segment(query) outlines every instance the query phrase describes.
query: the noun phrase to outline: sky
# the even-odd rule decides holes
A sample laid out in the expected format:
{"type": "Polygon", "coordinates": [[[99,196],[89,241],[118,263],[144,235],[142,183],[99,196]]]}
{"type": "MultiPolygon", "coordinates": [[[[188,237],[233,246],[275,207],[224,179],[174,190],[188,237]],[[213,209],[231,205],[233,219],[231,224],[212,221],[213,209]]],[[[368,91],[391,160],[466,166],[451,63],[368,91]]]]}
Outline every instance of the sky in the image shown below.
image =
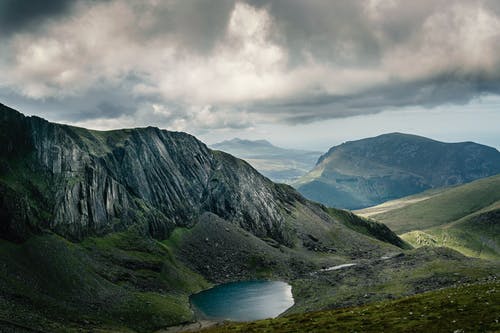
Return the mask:
{"type": "Polygon", "coordinates": [[[275,0],[143,0],[66,0],[34,1],[1,0],[0,8],[0,102],[29,115],[37,115],[53,121],[102,130],[127,127],[150,126],[192,133],[208,144],[232,138],[267,139],[279,146],[323,151],[342,142],[392,132],[406,132],[430,137],[447,142],[474,141],[500,148],[500,2],[496,0],[275,0]]]}

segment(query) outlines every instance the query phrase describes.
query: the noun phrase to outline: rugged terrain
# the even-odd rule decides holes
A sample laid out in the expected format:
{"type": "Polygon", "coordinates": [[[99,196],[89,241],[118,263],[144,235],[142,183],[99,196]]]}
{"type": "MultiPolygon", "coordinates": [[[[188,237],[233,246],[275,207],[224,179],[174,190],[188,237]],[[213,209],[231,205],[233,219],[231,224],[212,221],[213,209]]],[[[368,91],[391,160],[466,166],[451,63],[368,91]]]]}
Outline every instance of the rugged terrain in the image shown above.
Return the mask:
{"type": "Polygon", "coordinates": [[[288,280],[321,267],[341,263],[350,257],[369,258],[399,249],[401,240],[394,235],[395,245],[378,240],[378,234],[360,234],[329,213],[325,207],[305,200],[292,187],[272,183],[245,162],[223,152],[211,150],[190,135],[151,128],[101,132],[51,123],[36,117],[26,117],[18,112],[2,105],[0,112],[0,249],[6,258],[0,267],[0,320],[9,325],[26,325],[39,330],[65,330],[85,325],[144,331],[193,320],[188,300],[190,294],[217,282],[259,277],[274,277],[288,280]]]}
{"type": "Polygon", "coordinates": [[[308,151],[292,149],[287,149],[275,146],[265,140],[246,140],[236,138],[225,141],[212,145],[211,148],[227,152],[237,157],[245,160],[261,173],[275,182],[284,183],[291,183],[311,170],[314,166],[321,152],[308,151]]]}
{"type": "Polygon", "coordinates": [[[403,238],[414,246],[447,246],[470,256],[493,259],[500,259],[500,174],[459,186],[426,192],[416,195],[362,210],[357,213],[385,223],[403,238]]]}
{"type": "Polygon", "coordinates": [[[392,133],[375,137],[349,142],[333,147],[319,159],[314,169],[293,184],[305,197],[332,207],[358,209],[376,205],[386,201],[441,187],[461,184],[500,173],[500,153],[496,149],[471,142],[453,143],[445,143],[418,136],[398,133],[392,133]]]}
{"type": "Polygon", "coordinates": [[[271,182],[245,162],[223,152],[210,150],[201,142],[186,133],[171,132],[151,127],[103,132],[52,123],[37,117],[26,117],[17,111],[0,105],[0,252],[4,259],[0,265],[0,327],[2,331],[27,332],[78,332],[82,329],[106,332],[151,332],[165,327],[195,320],[189,301],[189,295],[217,283],[255,278],[281,279],[292,283],[296,305],[289,312],[316,310],[405,295],[449,285],[461,279],[472,281],[490,276],[499,270],[495,263],[470,259],[446,250],[425,248],[413,250],[385,226],[344,211],[329,208],[306,200],[290,186],[271,182]],[[344,271],[320,271],[325,268],[355,261],[356,266],[344,271]]]}

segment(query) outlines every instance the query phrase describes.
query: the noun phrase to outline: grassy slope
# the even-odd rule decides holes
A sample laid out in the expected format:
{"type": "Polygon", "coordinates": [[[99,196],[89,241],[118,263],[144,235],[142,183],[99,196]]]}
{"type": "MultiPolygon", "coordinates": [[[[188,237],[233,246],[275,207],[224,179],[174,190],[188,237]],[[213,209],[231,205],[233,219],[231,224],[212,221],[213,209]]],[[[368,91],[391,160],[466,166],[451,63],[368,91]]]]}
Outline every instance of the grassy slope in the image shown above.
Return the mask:
{"type": "Polygon", "coordinates": [[[275,319],[270,319],[247,323],[234,323],[208,329],[202,332],[284,332],[420,332],[492,332],[500,330],[500,281],[486,281],[481,283],[471,284],[464,284],[441,290],[429,292],[397,300],[378,302],[358,307],[344,308],[334,310],[291,315],[275,319]]]}
{"type": "Polygon", "coordinates": [[[400,238],[384,224],[359,216],[348,211],[332,208],[327,208],[328,214],[351,229],[363,234],[381,241],[390,243],[403,249],[411,249],[411,246],[400,238]]]}
{"type": "Polygon", "coordinates": [[[442,187],[440,188],[427,190],[423,192],[409,196],[393,200],[387,201],[383,203],[378,205],[357,210],[353,210],[354,214],[364,217],[370,217],[400,208],[402,208],[414,203],[422,201],[433,197],[454,187],[442,187]]]}
{"type": "Polygon", "coordinates": [[[173,259],[167,246],[129,231],[125,233],[114,234],[103,238],[90,238],[79,244],[71,243],[57,236],[50,234],[32,237],[22,245],[0,240],[0,255],[3,259],[0,269],[0,332],[3,327],[28,326],[33,329],[49,332],[68,332],[83,327],[125,331],[147,332],[158,328],[193,320],[193,314],[189,307],[188,295],[210,286],[204,279],[173,259]]]}
{"type": "Polygon", "coordinates": [[[497,175],[452,188],[433,194],[427,199],[412,203],[413,198],[406,204],[380,214],[376,214],[371,217],[385,224],[398,233],[406,241],[415,246],[446,246],[457,250],[466,255],[483,258],[496,259],[500,257],[500,200],[500,175],[497,175]]]}
{"type": "Polygon", "coordinates": [[[292,283],[296,304],[288,311],[295,313],[357,305],[385,299],[397,298],[452,285],[460,281],[474,281],[498,272],[499,262],[489,262],[465,257],[457,252],[444,248],[419,248],[414,250],[397,255],[389,259],[383,259],[367,261],[359,260],[351,260],[358,265],[342,269],[306,275],[292,283]]]}

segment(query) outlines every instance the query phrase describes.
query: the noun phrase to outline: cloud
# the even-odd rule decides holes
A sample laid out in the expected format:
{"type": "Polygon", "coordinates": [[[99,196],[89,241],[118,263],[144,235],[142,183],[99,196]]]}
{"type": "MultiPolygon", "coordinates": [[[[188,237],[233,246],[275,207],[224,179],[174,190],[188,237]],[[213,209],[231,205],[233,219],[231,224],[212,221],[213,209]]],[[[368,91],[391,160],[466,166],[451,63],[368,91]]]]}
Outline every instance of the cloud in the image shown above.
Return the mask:
{"type": "Polygon", "coordinates": [[[443,104],[462,104],[483,94],[499,94],[500,85],[500,7],[496,1],[439,0],[411,2],[396,0],[319,1],[279,0],[217,1],[143,1],[112,0],[89,2],[56,1],[46,8],[16,6],[12,0],[5,3],[10,12],[17,12],[20,19],[9,27],[7,36],[0,37],[5,47],[0,53],[0,69],[4,75],[0,83],[0,91],[14,99],[39,104],[58,119],[80,124],[95,124],[99,127],[122,124],[141,125],[148,121],[169,128],[191,130],[252,127],[259,122],[296,123],[379,112],[386,109],[413,106],[432,107],[443,104]],[[37,29],[28,29],[34,21],[45,23],[37,29]]]}
{"type": "Polygon", "coordinates": [[[52,18],[56,18],[65,14],[71,9],[72,0],[31,1],[5,0],[0,1],[0,30],[2,35],[8,34],[22,30],[35,28],[46,20],[52,18]]]}

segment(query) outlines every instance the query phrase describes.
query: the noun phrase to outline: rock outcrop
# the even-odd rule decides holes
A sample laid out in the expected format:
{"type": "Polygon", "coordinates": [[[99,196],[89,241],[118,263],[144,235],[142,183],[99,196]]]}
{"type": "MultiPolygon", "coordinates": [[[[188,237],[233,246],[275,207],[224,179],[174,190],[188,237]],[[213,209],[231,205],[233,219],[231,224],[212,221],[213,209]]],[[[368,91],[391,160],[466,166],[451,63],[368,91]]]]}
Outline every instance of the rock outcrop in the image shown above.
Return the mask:
{"type": "Polygon", "coordinates": [[[52,123],[37,117],[26,117],[14,110],[2,105],[0,115],[2,131],[0,156],[1,162],[1,177],[8,186],[10,181],[22,187],[23,196],[16,210],[6,187],[1,191],[2,201],[3,231],[9,230],[13,233],[31,228],[48,228],[66,237],[77,239],[93,234],[101,234],[126,228],[134,224],[145,225],[153,236],[163,238],[176,226],[191,226],[204,211],[212,212],[223,218],[233,222],[261,237],[269,237],[286,244],[288,240],[285,224],[287,208],[294,201],[303,199],[289,187],[275,184],[261,175],[245,162],[222,152],[212,151],[194,137],[185,133],[167,131],[152,127],[126,130],[100,132],[52,123]],[[14,181],[12,174],[23,172],[14,181]]]}

